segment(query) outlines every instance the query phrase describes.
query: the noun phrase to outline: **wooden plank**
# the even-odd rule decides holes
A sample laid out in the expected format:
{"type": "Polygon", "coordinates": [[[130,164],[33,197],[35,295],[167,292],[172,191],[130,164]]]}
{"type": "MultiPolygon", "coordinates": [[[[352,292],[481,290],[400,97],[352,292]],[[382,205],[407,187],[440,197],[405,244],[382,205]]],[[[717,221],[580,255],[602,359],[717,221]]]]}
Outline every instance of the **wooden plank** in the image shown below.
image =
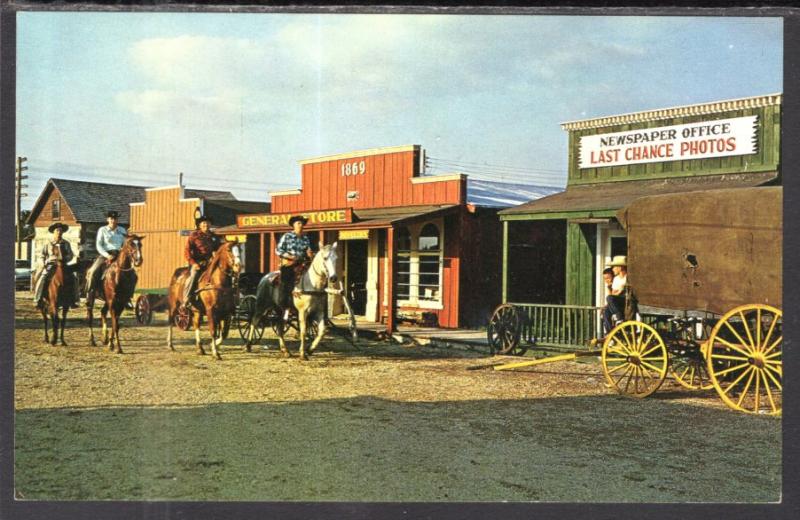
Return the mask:
{"type": "Polygon", "coordinates": [[[391,333],[396,331],[396,292],[395,288],[396,284],[395,273],[396,246],[394,232],[394,228],[387,228],[387,277],[388,281],[387,286],[387,305],[388,309],[387,322],[387,332],[391,333]]]}
{"type": "Polygon", "coordinates": [[[505,220],[503,224],[502,253],[502,302],[504,303],[508,301],[508,262],[509,244],[508,240],[509,226],[509,221],[505,220]]]}

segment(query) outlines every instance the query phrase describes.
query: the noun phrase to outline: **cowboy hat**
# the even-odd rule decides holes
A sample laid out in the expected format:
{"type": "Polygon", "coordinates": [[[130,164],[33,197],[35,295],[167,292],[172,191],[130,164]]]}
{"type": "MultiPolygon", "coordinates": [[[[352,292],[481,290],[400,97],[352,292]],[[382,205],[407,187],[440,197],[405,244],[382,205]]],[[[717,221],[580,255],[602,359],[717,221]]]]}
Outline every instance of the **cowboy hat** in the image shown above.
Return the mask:
{"type": "Polygon", "coordinates": [[[197,228],[201,222],[205,221],[209,222],[209,225],[213,223],[211,219],[211,218],[206,215],[203,215],[195,219],[195,224],[197,228]]]}
{"type": "Polygon", "coordinates": [[[613,257],[611,262],[607,264],[606,263],[607,267],[620,266],[626,266],[627,268],[627,260],[626,256],[622,255],[618,256],[613,257]]]}
{"type": "Polygon", "coordinates": [[[118,219],[119,217],[118,211],[110,210],[106,212],[106,218],[113,218],[118,219]]]}
{"type": "Polygon", "coordinates": [[[308,220],[307,218],[301,215],[296,215],[291,217],[288,221],[289,226],[293,226],[294,222],[298,221],[303,223],[304,225],[307,224],[308,220]]]}
{"type": "Polygon", "coordinates": [[[66,232],[69,228],[67,225],[59,222],[58,222],[51,224],[48,228],[49,232],[52,233],[56,230],[55,229],[59,228],[63,231],[61,232],[66,232]]]}

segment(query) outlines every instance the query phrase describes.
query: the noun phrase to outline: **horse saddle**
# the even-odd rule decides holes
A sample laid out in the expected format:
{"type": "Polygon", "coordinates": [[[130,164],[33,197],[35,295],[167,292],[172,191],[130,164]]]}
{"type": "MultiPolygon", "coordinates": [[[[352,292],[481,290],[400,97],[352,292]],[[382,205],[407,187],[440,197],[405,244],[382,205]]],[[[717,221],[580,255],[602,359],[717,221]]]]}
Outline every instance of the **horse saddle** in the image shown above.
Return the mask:
{"type": "Polygon", "coordinates": [[[265,277],[268,283],[272,285],[273,286],[278,286],[280,283],[280,271],[274,271],[266,274],[265,277]]]}

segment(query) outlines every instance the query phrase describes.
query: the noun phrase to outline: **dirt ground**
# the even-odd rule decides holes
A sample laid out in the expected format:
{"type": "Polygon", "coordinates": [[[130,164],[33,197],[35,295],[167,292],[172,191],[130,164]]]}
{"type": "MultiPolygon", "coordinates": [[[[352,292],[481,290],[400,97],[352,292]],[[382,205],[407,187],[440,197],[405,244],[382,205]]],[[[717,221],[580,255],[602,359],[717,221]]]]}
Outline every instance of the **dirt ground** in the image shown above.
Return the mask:
{"type": "Polygon", "coordinates": [[[713,393],[689,393],[668,380],[655,396],[644,400],[624,399],[605,387],[599,362],[565,362],[516,371],[466,370],[494,362],[486,353],[455,347],[410,346],[363,341],[355,347],[342,339],[327,338],[308,362],[281,357],[272,339],[268,348],[245,353],[235,330],[222,347],[223,361],[195,354],[193,333],[177,332],[176,352],[168,351],[163,313],[148,327],[135,327],[130,313],[123,321],[121,356],[89,344],[82,311],[73,311],[66,334],[67,347],[43,344],[40,317],[33,312],[27,293],[17,293],[15,353],[15,486],[18,499],[98,500],[413,501],[766,502],[781,499],[781,419],[749,416],[727,409],[713,393]]]}

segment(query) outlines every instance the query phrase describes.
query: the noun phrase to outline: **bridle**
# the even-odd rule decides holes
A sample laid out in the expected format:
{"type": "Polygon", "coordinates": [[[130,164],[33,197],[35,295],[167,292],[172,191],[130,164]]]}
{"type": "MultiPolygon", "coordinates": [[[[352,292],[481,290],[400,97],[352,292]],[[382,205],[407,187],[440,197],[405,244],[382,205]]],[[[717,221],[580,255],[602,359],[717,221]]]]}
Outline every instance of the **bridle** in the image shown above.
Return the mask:
{"type": "Polygon", "coordinates": [[[123,259],[122,261],[123,256],[132,257],[133,255],[132,249],[134,248],[133,244],[133,240],[127,240],[120,252],[119,256],[115,262],[119,271],[122,272],[126,272],[134,270],[136,266],[133,260],[130,263],[130,267],[126,268],[122,267],[123,259]]]}

